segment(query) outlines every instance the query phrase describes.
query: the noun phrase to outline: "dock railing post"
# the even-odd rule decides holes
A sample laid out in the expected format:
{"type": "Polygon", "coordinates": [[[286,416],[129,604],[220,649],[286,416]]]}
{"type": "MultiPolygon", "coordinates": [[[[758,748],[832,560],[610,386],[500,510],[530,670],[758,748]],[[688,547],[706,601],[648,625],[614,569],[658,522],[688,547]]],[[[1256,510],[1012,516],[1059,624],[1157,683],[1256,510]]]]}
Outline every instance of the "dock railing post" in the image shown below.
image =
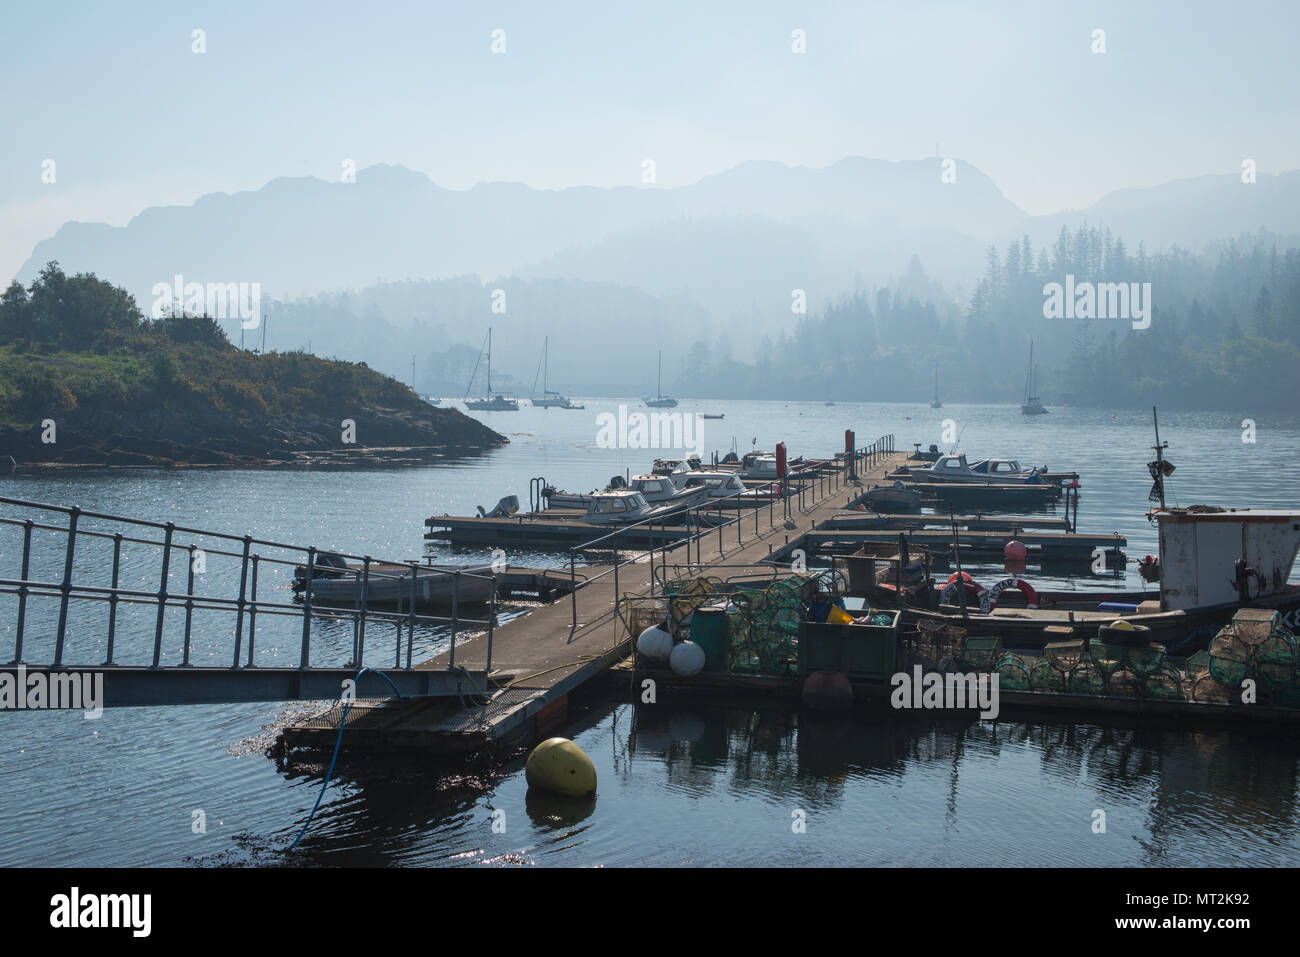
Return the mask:
{"type": "Polygon", "coordinates": [[[303,615],[303,621],[300,658],[300,669],[309,667],[309,651],[312,605],[312,598],[316,550],[315,546],[311,546],[307,549],[308,557],[306,571],[306,582],[304,590],[303,615]]]}
{"type": "MultiPolygon", "coordinates": [[[[119,598],[118,591],[120,580],[120,567],[122,532],[114,533],[112,578],[109,602],[110,610],[107,637],[107,651],[105,665],[112,665],[114,652],[117,609],[119,598]]],[[[24,581],[26,579],[24,560],[24,581]]]]}
{"type": "Polygon", "coordinates": [[[23,554],[21,568],[21,575],[22,583],[19,587],[18,592],[19,599],[16,626],[16,632],[14,658],[12,663],[17,664],[22,662],[23,639],[25,623],[26,604],[29,591],[27,583],[29,578],[31,537],[34,521],[29,518],[24,523],[23,554]]]}
{"type": "Polygon", "coordinates": [[[249,613],[249,638],[247,667],[255,667],[254,661],[255,645],[255,634],[260,555],[254,554],[251,559],[252,564],[249,613]]]}
{"type": "Polygon", "coordinates": [[[239,592],[237,600],[237,620],[234,651],[232,664],[232,668],[238,668],[242,646],[243,626],[245,614],[251,540],[251,536],[246,534],[243,538],[239,592]]]}
{"type": "Polygon", "coordinates": [[[412,669],[413,640],[416,618],[416,600],[417,596],[416,581],[418,569],[418,561],[410,561],[412,577],[410,595],[410,606],[408,610],[408,629],[406,669],[412,669]]]}
{"type": "Polygon", "coordinates": [[[184,635],[184,643],[182,661],[182,667],[190,666],[190,647],[191,643],[194,584],[194,557],[197,546],[191,542],[187,549],[188,562],[187,585],[185,608],[186,609],[184,635]]]}
{"type": "Polygon", "coordinates": [[[492,592],[490,597],[485,672],[485,684],[491,669],[494,631],[496,620],[496,608],[497,574],[493,574],[492,592]]]}
{"type": "Polygon", "coordinates": [[[156,668],[160,666],[164,618],[168,593],[167,586],[168,582],[171,546],[174,529],[174,523],[169,521],[165,526],[164,541],[160,585],[157,595],[158,605],[155,629],[154,649],[152,667],[156,668]]]}
{"type": "Polygon", "coordinates": [[[72,582],[76,534],[80,508],[75,505],[70,509],[63,578],[60,588],[61,594],[59,615],[53,664],[56,668],[61,664],[65,640],[66,626],[72,582]]]}
{"type": "Polygon", "coordinates": [[[365,636],[368,613],[368,593],[371,557],[367,554],[363,559],[361,600],[355,664],[360,668],[364,666],[364,652],[365,636]]]}
{"type": "Polygon", "coordinates": [[[572,630],[576,631],[577,622],[576,617],[576,560],[574,548],[571,546],[569,550],[570,554],[570,580],[571,592],[572,630]]]}
{"type": "Polygon", "coordinates": [[[452,608],[451,633],[448,671],[455,668],[455,655],[458,625],[459,596],[461,577],[461,572],[458,568],[455,573],[452,608]]]}

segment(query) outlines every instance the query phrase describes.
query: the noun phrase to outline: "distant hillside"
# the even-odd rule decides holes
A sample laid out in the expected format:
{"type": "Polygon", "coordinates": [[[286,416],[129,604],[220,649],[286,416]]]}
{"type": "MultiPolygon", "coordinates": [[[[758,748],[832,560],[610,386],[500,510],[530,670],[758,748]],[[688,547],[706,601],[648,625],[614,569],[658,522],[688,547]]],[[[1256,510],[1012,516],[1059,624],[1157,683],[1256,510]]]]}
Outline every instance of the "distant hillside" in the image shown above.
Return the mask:
{"type": "MultiPolygon", "coordinates": [[[[179,274],[198,282],[260,282],[266,296],[283,297],[368,286],[378,281],[517,274],[631,283],[652,292],[679,292],[686,280],[652,252],[629,270],[567,271],[567,262],[600,262],[582,252],[609,240],[616,254],[629,234],[649,229],[644,247],[707,263],[723,281],[719,292],[708,282],[691,282],[694,299],[723,315],[734,302],[732,289],[769,259],[782,258],[798,266],[795,285],[826,298],[849,283],[856,269],[875,285],[904,270],[911,252],[898,233],[934,234],[933,248],[967,253],[940,264],[942,281],[954,281],[978,273],[982,240],[1019,228],[1026,217],[976,168],[958,162],[956,183],[941,183],[939,159],[896,163],[852,157],[820,170],[753,161],[682,188],[634,187],[539,190],[515,183],[485,183],[464,191],[451,191],[404,167],[379,165],[358,171],[355,183],[328,182],[314,178],[279,178],[254,191],[203,196],[191,206],[148,208],[122,228],[71,222],[37,246],[17,278],[29,283],[43,263],[56,258],[67,268],[115,276],[148,310],[153,285],[179,274]],[[697,231],[686,227],[696,220],[716,223],[697,231]]],[[[790,288],[780,294],[787,314],[790,288]]]]}
{"type": "Polygon", "coordinates": [[[394,464],[482,450],[505,443],[506,439],[456,410],[433,408],[400,383],[360,364],[325,360],[297,352],[260,355],[234,347],[211,318],[179,315],[152,322],[143,319],[129,294],[89,275],[68,276],[51,263],[27,289],[13,283],[0,301],[0,460],[7,466],[57,463],[91,465],[293,465],[394,464]]]}

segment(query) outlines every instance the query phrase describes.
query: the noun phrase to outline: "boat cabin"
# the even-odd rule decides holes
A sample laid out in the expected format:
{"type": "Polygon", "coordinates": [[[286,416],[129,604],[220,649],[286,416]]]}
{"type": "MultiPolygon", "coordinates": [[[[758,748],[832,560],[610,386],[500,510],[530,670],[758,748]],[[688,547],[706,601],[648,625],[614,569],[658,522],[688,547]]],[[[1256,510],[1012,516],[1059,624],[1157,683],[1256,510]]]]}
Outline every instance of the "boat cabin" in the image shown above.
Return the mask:
{"type": "Polygon", "coordinates": [[[1288,590],[1288,583],[1300,546],[1300,510],[1227,509],[1208,506],[1194,506],[1186,508],[1170,508],[1154,513],[1159,527],[1162,608],[1166,611],[1275,598],[1288,590]]]}
{"type": "Polygon", "coordinates": [[[931,467],[929,471],[938,474],[963,475],[969,474],[971,470],[968,464],[964,453],[941,456],[931,467]]]}
{"type": "Polygon", "coordinates": [[[1022,478],[1033,474],[1038,469],[1024,469],[1017,460],[996,458],[989,458],[976,463],[970,466],[970,471],[993,478],[1022,478]]]}

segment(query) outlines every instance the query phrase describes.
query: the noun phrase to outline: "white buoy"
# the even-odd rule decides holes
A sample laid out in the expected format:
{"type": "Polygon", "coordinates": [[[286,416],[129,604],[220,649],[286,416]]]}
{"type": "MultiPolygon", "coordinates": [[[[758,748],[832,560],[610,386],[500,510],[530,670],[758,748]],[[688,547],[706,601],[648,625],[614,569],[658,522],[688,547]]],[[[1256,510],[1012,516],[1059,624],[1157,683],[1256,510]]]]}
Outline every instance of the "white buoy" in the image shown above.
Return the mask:
{"type": "Polygon", "coordinates": [[[648,628],[641,633],[636,642],[636,648],[639,654],[648,659],[656,661],[668,661],[673,650],[674,644],[672,635],[660,626],[656,625],[648,628]]]}
{"type": "Polygon", "coordinates": [[[668,659],[671,670],[679,676],[690,677],[697,675],[703,670],[706,662],[706,654],[701,646],[688,640],[678,644],[672,649],[668,659]]]}

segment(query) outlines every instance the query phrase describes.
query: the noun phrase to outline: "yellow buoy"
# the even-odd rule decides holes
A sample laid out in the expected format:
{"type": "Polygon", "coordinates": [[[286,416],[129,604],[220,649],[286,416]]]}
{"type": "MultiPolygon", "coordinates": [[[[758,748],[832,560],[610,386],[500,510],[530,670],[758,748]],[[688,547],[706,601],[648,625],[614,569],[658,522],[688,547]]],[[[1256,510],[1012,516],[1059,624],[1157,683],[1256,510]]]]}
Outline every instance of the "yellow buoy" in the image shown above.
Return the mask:
{"type": "Polygon", "coordinates": [[[573,797],[583,797],[595,793],[597,784],[596,772],[592,762],[582,749],[569,739],[554,737],[544,741],[534,748],[526,762],[525,775],[528,785],[550,793],[573,797]]]}
{"type": "Polygon", "coordinates": [[[1109,627],[1116,630],[1131,631],[1136,630],[1133,624],[1129,621],[1125,619],[1117,619],[1111,623],[1109,627]]]}

